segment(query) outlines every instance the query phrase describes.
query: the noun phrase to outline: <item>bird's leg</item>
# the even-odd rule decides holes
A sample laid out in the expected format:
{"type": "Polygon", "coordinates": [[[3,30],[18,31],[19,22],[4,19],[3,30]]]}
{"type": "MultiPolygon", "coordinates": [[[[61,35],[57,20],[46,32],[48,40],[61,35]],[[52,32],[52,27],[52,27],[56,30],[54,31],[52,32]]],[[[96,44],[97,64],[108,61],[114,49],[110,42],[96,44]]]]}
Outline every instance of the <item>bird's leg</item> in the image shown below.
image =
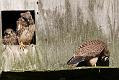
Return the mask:
{"type": "Polygon", "coordinates": [[[94,57],[96,58],[92,58],[89,62],[90,62],[91,66],[95,66],[96,68],[96,62],[97,64],[98,57],[94,57]]]}

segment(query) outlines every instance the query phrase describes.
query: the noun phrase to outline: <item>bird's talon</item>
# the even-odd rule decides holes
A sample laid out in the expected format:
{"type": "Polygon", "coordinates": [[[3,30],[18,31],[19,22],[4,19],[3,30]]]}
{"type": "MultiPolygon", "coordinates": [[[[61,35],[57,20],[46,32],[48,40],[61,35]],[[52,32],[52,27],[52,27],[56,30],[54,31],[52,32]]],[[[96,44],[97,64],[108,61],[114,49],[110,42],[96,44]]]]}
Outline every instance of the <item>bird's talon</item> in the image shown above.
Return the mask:
{"type": "Polygon", "coordinates": [[[20,49],[23,49],[24,50],[26,46],[21,42],[20,45],[20,49]]]}

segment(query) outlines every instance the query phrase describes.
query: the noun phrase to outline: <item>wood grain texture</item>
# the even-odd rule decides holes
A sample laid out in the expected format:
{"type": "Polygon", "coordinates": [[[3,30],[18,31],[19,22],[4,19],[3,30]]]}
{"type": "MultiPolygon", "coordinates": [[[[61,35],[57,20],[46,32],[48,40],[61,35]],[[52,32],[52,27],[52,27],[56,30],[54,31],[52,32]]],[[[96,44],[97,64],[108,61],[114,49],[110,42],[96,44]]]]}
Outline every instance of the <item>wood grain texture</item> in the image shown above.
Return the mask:
{"type": "MultiPolygon", "coordinates": [[[[110,67],[119,67],[119,58],[118,54],[119,42],[118,43],[119,35],[119,31],[118,16],[119,10],[118,6],[119,1],[117,0],[38,0],[38,4],[37,5],[37,0],[0,0],[0,10],[35,10],[35,15],[36,35],[36,45],[30,46],[26,49],[26,52],[23,51],[19,49],[19,46],[8,46],[0,45],[2,48],[0,56],[2,60],[1,59],[0,64],[2,63],[1,69],[6,70],[18,70],[16,69],[25,70],[58,70],[67,67],[66,62],[72,57],[73,53],[83,41],[84,41],[92,39],[100,39],[105,41],[108,45],[109,50],[111,54],[110,59],[110,67]]],[[[1,24],[1,19],[0,21],[0,26],[1,24]]],[[[0,30],[2,30],[1,27],[2,27],[1,25],[0,30]]],[[[0,37],[0,41],[1,43],[1,39],[0,37]]]]}

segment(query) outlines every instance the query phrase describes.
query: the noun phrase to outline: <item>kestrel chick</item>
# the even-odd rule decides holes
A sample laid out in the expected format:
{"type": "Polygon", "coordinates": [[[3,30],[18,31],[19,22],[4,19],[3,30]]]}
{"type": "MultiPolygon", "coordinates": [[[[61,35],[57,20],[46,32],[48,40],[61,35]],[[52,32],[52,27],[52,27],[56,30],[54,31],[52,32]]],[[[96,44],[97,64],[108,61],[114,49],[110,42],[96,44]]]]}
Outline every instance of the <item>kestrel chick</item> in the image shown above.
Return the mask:
{"type": "Polygon", "coordinates": [[[17,45],[18,44],[17,37],[15,31],[12,31],[14,30],[9,28],[4,31],[3,44],[8,45],[17,45]]]}
{"type": "Polygon", "coordinates": [[[25,47],[25,45],[30,45],[31,42],[33,38],[35,31],[35,26],[34,21],[30,12],[29,11],[27,12],[19,14],[22,16],[18,19],[17,23],[17,27],[18,41],[20,46],[21,44],[21,48],[22,46],[25,47]]]}

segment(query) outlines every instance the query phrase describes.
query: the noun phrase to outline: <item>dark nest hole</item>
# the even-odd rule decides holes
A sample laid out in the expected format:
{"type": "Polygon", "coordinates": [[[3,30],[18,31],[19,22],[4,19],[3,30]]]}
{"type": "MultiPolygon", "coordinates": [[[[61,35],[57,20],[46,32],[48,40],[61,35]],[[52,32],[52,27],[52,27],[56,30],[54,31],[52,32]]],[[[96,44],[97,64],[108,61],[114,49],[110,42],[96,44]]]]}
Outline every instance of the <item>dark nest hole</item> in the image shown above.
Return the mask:
{"type": "MultiPolygon", "coordinates": [[[[17,27],[16,21],[21,17],[20,14],[26,12],[26,11],[30,11],[31,14],[34,20],[35,23],[35,11],[33,10],[21,10],[19,11],[3,11],[1,12],[2,20],[2,39],[4,36],[4,31],[8,28],[10,28],[14,30],[15,32],[16,30],[16,25],[17,27]]],[[[31,42],[31,44],[36,44],[36,33],[35,33],[31,42]]]]}

